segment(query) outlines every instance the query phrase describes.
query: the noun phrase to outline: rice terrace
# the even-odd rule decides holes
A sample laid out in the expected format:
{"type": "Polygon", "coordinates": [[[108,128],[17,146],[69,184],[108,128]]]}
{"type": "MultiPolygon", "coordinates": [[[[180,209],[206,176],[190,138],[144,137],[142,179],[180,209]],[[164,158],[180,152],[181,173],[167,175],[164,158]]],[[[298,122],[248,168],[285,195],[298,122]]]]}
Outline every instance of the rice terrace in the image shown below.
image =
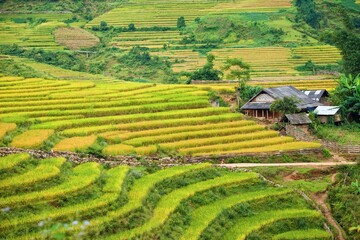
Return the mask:
{"type": "Polygon", "coordinates": [[[326,240],[360,240],[360,2],[356,0],[106,0],[96,1],[0,0],[0,239],[124,239],[283,240],[303,239],[326,240]]]}

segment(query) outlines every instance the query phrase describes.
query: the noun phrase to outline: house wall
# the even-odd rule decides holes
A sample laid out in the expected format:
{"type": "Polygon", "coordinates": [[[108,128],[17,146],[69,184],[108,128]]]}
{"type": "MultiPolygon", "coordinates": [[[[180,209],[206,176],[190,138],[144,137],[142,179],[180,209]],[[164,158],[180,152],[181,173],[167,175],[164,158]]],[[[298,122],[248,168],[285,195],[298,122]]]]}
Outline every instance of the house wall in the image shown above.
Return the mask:
{"type": "Polygon", "coordinates": [[[318,115],[318,119],[319,119],[321,123],[328,123],[331,117],[332,119],[333,117],[333,121],[336,122],[341,122],[342,120],[340,114],[335,114],[337,115],[331,116],[318,115]]]}
{"type": "Polygon", "coordinates": [[[277,112],[271,112],[270,110],[264,109],[259,109],[257,110],[245,110],[245,114],[252,117],[259,118],[271,119],[276,120],[280,120],[280,119],[282,116],[283,115],[277,112]]]}
{"type": "Polygon", "coordinates": [[[330,102],[329,102],[327,97],[323,96],[321,97],[319,102],[325,105],[326,106],[330,106],[330,102]]]}

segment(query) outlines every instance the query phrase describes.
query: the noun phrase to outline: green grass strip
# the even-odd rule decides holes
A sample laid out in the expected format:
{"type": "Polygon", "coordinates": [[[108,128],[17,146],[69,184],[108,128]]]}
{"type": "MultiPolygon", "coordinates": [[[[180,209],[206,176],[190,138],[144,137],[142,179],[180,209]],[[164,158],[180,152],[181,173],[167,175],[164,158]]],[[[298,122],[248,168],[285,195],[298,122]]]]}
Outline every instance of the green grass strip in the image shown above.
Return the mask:
{"type": "Polygon", "coordinates": [[[259,177],[256,173],[232,173],[226,175],[209,180],[204,181],[189,185],[171,192],[165,196],[161,198],[161,199],[156,207],[153,212],[151,219],[141,226],[121,233],[112,235],[105,239],[129,239],[131,238],[149,231],[162,225],[175,210],[179,205],[182,201],[192,196],[197,193],[216,187],[228,185],[235,184],[252,179],[259,177]]]}
{"type": "Polygon", "coordinates": [[[308,229],[304,230],[298,230],[285,232],[277,235],[272,238],[274,240],[294,240],[299,239],[303,240],[310,239],[324,239],[329,240],[327,239],[332,239],[332,235],[328,232],[324,230],[316,229],[308,229]]]}
{"type": "Polygon", "coordinates": [[[229,229],[224,237],[224,240],[245,240],[248,235],[252,232],[260,229],[265,226],[273,223],[280,220],[289,219],[311,217],[320,217],[320,213],[318,211],[306,209],[283,209],[281,210],[277,210],[264,212],[251,217],[247,217],[239,220],[231,229],[229,229]]]}
{"type": "Polygon", "coordinates": [[[99,208],[104,207],[112,203],[118,198],[122,188],[123,183],[127,174],[129,170],[129,166],[120,166],[111,169],[107,171],[106,175],[107,175],[106,183],[102,190],[104,194],[98,198],[88,201],[66,207],[40,213],[36,215],[32,214],[28,214],[19,218],[6,219],[5,221],[0,222],[0,229],[4,229],[17,226],[26,224],[35,223],[48,218],[54,219],[58,219],[63,217],[76,215],[99,208]]]}
{"type": "Polygon", "coordinates": [[[94,182],[98,178],[100,174],[100,169],[98,163],[91,162],[89,163],[81,164],[73,169],[72,173],[65,182],[57,186],[47,189],[41,191],[33,192],[25,194],[10,196],[11,197],[0,198],[0,207],[27,205],[34,203],[51,200],[61,196],[75,192],[80,190],[88,186],[94,182]]]}
{"type": "Polygon", "coordinates": [[[181,238],[181,240],[194,240],[199,238],[202,233],[211,223],[214,220],[225,210],[241,203],[250,201],[254,201],[268,197],[272,196],[283,195],[292,191],[288,189],[278,188],[270,188],[265,190],[253,192],[241,193],[220,200],[208,205],[203,206],[197,209],[191,213],[191,224],[184,233],[181,238]]]}
{"type": "Polygon", "coordinates": [[[20,154],[14,154],[3,157],[0,157],[0,170],[9,169],[10,169],[19,164],[22,162],[23,162],[30,159],[30,155],[26,153],[22,153],[20,154]]]}
{"type": "Polygon", "coordinates": [[[5,188],[13,187],[24,186],[31,184],[48,179],[55,176],[59,175],[61,171],[60,171],[59,167],[67,160],[64,158],[54,158],[50,159],[42,160],[39,165],[35,168],[21,175],[17,175],[0,181],[0,189],[5,188]]]}

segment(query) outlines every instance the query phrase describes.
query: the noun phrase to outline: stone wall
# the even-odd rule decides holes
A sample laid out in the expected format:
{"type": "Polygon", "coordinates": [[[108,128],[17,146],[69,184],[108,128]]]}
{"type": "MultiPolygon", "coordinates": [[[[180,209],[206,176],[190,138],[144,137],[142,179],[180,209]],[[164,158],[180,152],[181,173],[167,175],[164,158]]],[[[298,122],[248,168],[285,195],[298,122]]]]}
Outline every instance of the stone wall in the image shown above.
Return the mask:
{"type": "Polygon", "coordinates": [[[291,136],[300,141],[305,141],[310,142],[318,140],[310,134],[308,130],[308,126],[301,126],[301,127],[289,124],[288,123],[285,127],[286,130],[286,134],[291,136]]]}
{"type": "Polygon", "coordinates": [[[320,154],[322,149],[304,149],[293,151],[277,151],[269,153],[257,153],[235,154],[218,155],[193,157],[191,156],[174,156],[170,157],[152,156],[115,156],[97,157],[97,156],[71,152],[50,151],[50,152],[40,150],[22,149],[16,148],[0,147],[0,156],[6,156],[10,154],[23,153],[28,153],[35,158],[42,159],[56,157],[64,157],[72,162],[79,163],[90,162],[92,161],[112,165],[110,166],[122,165],[137,166],[145,163],[150,164],[156,164],[164,166],[192,164],[210,161],[219,162],[229,159],[243,156],[250,157],[254,157],[262,159],[266,159],[270,156],[292,155],[305,154],[320,154]]]}

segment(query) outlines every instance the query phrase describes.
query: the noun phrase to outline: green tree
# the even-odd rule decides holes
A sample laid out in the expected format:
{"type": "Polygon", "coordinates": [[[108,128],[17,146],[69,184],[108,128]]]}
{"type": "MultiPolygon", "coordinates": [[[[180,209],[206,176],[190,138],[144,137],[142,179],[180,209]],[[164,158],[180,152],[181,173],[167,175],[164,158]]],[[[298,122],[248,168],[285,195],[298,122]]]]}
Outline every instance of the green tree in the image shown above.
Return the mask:
{"type": "Polygon", "coordinates": [[[177,27],[178,29],[182,29],[182,28],[186,27],[186,25],[185,18],[182,16],[178,18],[177,21],[177,27]]]}
{"type": "Polygon", "coordinates": [[[229,71],[228,78],[236,78],[239,82],[241,88],[244,88],[246,84],[250,79],[250,65],[244,62],[240,59],[235,58],[231,58],[226,60],[225,64],[222,69],[224,71],[229,71]]]}
{"type": "Polygon", "coordinates": [[[320,22],[322,18],[322,15],[318,12],[316,8],[316,4],[314,0],[295,0],[295,5],[297,8],[297,19],[302,19],[309,25],[314,28],[319,28],[320,26],[320,22]]]}
{"type": "Polygon", "coordinates": [[[331,99],[334,104],[339,105],[342,111],[343,115],[350,119],[357,117],[360,112],[360,75],[355,77],[342,75],[338,81],[338,85],[332,95],[331,99]]]}
{"type": "Polygon", "coordinates": [[[244,104],[248,101],[254,96],[263,90],[261,86],[253,86],[245,84],[244,86],[240,86],[238,89],[238,96],[237,94],[238,105],[240,106],[244,104]]]}
{"type": "Polygon", "coordinates": [[[131,31],[136,31],[136,28],[134,23],[130,23],[128,26],[128,30],[131,31]]]}
{"type": "Polygon", "coordinates": [[[106,21],[101,21],[100,24],[100,29],[101,31],[105,31],[108,30],[108,25],[106,21]]]}
{"type": "Polygon", "coordinates": [[[360,37],[354,32],[347,30],[343,30],[341,31],[337,31],[333,33],[328,36],[331,40],[341,51],[343,58],[344,69],[346,73],[346,74],[350,74],[355,75],[360,74],[360,37]]]}
{"type": "Polygon", "coordinates": [[[278,112],[284,114],[291,114],[296,113],[300,111],[297,106],[297,103],[299,103],[299,101],[297,98],[293,97],[285,97],[282,99],[278,99],[273,102],[270,106],[270,111],[274,112],[278,112]]]}
{"type": "Polygon", "coordinates": [[[190,77],[190,81],[193,80],[221,80],[223,74],[220,70],[214,69],[214,61],[215,59],[214,55],[210,54],[207,57],[207,62],[202,68],[197,70],[192,73],[190,77]]]}

